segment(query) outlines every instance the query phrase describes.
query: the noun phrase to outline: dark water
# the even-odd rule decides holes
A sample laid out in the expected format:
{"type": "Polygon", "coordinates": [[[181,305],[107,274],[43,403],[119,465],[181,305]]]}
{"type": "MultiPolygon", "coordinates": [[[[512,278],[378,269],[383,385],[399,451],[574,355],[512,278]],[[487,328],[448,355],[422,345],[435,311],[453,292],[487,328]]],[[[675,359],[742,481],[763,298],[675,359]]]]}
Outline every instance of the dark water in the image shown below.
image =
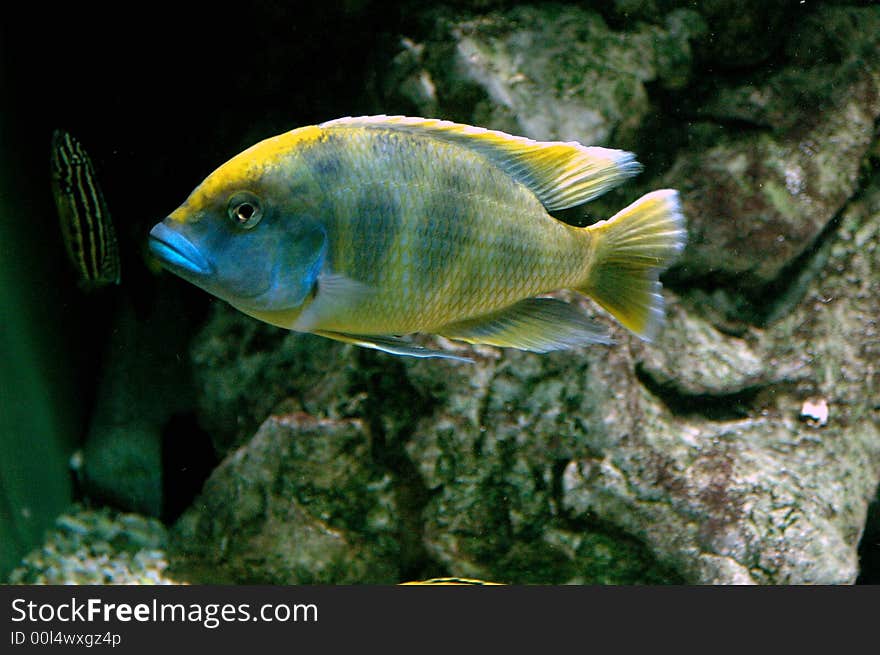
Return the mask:
{"type": "MultiPolygon", "coordinates": [[[[283,6],[265,3],[227,15],[211,11],[199,16],[156,6],[96,13],[81,7],[18,6],[2,28],[2,161],[4,290],[15,286],[19,301],[4,299],[4,330],[32,332],[31,345],[3,339],[21,357],[5,361],[37,369],[35,382],[22,392],[22,371],[3,367],[3,399],[17,406],[15,415],[4,406],[10,434],[47,423],[41,438],[3,442],[2,505],[4,545],[0,568],[3,572],[41,538],[42,531],[78,491],[67,475],[67,457],[82,441],[108,357],[106,353],[121,296],[134,303],[140,321],[147,321],[158,292],[156,278],[145,269],[141,254],[148,229],[184,199],[194,185],[215,166],[254,141],[298,125],[365,108],[364,70],[395,17],[352,6],[304,6],[292,12],[283,6]],[[74,133],[92,157],[123,247],[123,285],[86,296],[77,289],[75,274],[65,258],[48,183],[49,138],[56,127],[74,133]],[[22,507],[30,507],[26,519],[16,518],[22,507]],[[38,492],[34,482],[49,484],[38,492]]],[[[191,439],[193,418],[182,411],[169,420],[164,456],[170,472],[186,461],[185,473],[166,479],[167,519],[179,513],[198,489],[214,457],[207,440],[191,439]]],[[[210,302],[204,294],[174,283],[163,292],[182,296],[189,313],[176,318],[178,334],[190,335],[210,302]]],[[[186,338],[169,346],[186,358],[186,338]]]]}
{"type": "MultiPolygon", "coordinates": [[[[119,231],[128,237],[129,248],[139,247],[149,227],[184,199],[196,182],[224,160],[259,138],[333,115],[342,105],[354,112],[366,108],[364,69],[382,37],[381,20],[369,12],[346,13],[344,9],[305,7],[291,20],[286,9],[268,3],[227,16],[211,13],[201,16],[151,11],[140,14],[102,14],[99,22],[82,10],[68,6],[43,17],[38,10],[20,9],[20,20],[4,24],[4,127],[15,165],[8,171],[32,214],[42,217],[47,228],[55,218],[44,185],[48,147],[47,132],[59,126],[78,136],[93,158],[119,231]]],[[[47,234],[39,249],[58,255],[56,235],[47,234]]]]}

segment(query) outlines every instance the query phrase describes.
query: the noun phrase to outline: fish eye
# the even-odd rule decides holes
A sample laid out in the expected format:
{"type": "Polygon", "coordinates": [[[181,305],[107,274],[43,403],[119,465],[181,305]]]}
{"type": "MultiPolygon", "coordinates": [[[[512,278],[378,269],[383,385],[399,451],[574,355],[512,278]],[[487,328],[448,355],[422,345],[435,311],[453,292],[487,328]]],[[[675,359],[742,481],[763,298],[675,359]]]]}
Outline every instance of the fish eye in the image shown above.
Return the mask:
{"type": "Polygon", "coordinates": [[[245,229],[250,229],[257,225],[261,218],[263,213],[260,201],[254,194],[247,192],[240,192],[233,195],[230,199],[228,205],[228,214],[231,221],[238,227],[245,229]]]}

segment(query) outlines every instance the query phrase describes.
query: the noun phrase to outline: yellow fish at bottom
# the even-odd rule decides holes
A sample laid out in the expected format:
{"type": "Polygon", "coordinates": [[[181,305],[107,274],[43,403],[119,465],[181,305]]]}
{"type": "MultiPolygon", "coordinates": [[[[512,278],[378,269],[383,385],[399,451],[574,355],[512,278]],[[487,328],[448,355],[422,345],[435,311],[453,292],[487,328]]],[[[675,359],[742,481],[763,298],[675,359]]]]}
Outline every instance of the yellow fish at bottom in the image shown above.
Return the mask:
{"type": "Polygon", "coordinates": [[[399,586],[430,585],[455,586],[503,586],[503,583],[491,582],[477,579],[452,577],[446,577],[444,578],[436,578],[420,581],[412,581],[399,583],[399,586]]]}

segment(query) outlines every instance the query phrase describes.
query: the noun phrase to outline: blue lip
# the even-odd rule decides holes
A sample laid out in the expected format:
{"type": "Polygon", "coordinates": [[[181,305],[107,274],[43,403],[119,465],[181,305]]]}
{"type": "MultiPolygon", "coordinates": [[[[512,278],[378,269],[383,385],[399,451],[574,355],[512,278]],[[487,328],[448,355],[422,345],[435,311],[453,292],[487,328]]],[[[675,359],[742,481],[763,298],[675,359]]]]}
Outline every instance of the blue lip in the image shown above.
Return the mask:
{"type": "Polygon", "coordinates": [[[178,232],[169,227],[162,221],[152,228],[150,234],[149,245],[151,253],[155,256],[165,265],[173,269],[179,269],[192,274],[203,276],[211,274],[213,269],[210,263],[194,245],[178,232]]]}

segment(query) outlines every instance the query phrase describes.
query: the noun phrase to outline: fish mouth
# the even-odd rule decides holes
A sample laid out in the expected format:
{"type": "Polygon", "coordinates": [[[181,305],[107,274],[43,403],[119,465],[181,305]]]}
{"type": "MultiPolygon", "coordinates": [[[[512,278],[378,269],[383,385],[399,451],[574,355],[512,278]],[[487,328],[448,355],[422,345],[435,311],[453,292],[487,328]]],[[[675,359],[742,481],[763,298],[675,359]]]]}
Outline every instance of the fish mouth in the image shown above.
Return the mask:
{"type": "Polygon", "coordinates": [[[164,222],[160,222],[150,231],[149,246],[151,253],[159,259],[161,263],[167,267],[183,271],[198,276],[207,276],[213,272],[213,267],[196,246],[178,232],[167,226],[164,222]]]}

